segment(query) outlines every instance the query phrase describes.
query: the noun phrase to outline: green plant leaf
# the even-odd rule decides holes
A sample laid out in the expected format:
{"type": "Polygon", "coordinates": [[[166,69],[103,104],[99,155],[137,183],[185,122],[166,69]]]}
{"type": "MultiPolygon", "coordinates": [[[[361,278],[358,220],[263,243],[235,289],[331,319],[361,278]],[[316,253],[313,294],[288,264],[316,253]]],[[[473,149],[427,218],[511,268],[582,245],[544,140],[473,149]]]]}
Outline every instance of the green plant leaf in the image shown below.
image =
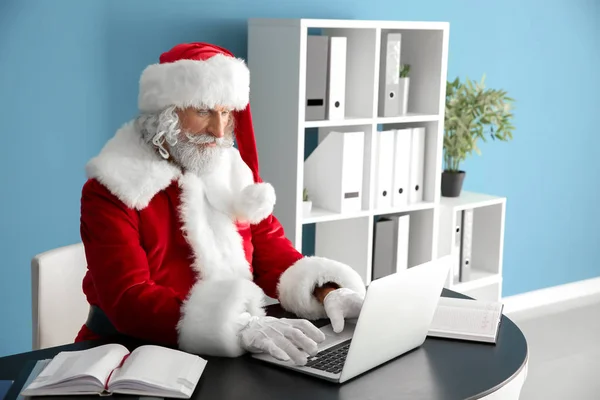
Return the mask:
{"type": "Polygon", "coordinates": [[[512,140],[515,127],[511,123],[514,117],[513,113],[515,100],[507,95],[507,90],[501,89],[485,88],[486,75],[484,73],[480,81],[473,81],[466,77],[463,83],[458,76],[452,81],[446,81],[446,101],[445,106],[443,152],[445,170],[456,171],[460,169],[460,163],[474,152],[480,156],[481,152],[477,144],[479,140],[487,141],[488,137],[493,140],[505,141],[512,140]]]}

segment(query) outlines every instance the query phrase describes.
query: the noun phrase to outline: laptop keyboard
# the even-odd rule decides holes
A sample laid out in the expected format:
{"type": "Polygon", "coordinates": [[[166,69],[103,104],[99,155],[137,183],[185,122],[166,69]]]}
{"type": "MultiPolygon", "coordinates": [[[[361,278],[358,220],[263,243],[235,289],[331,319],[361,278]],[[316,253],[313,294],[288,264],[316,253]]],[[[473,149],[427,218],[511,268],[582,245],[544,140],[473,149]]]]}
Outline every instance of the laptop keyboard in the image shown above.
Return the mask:
{"type": "Polygon", "coordinates": [[[314,357],[309,359],[305,366],[319,370],[336,374],[341,373],[350,345],[350,341],[348,341],[320,352],[314,357]]]}

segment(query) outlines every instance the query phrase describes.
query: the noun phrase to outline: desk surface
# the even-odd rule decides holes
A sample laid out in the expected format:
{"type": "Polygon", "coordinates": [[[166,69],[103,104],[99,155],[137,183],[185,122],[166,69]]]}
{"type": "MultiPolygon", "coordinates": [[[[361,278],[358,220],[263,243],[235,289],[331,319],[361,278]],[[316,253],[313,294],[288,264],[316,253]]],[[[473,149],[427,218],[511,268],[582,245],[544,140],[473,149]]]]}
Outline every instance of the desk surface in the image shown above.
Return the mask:
{"type": "MultiPolygon", "coordinates": [[[[497,345],[431,338],[427,338],[421,347],[376,368],[341,385],[331,383],[261,362],[246,356],[232,359],[228,358],[207,357],[208,363],[199,383],[193,398],[198,399],[278,399],[288,400],[314,398],[322,400],[331,399],[341,400],[362,399],[474,399],[483,397],[497,390],[512,380],[526,364],[528,355],[527,341],[519,328],[507,317],[503,315],[497,345]]],[[[0,379],[17,380],[26,366],[31,365],[31,360],[50,358],[62,350],[80,350],[96,346],[101,343],[83,342],[0,358],[0,379]]],[[[269,315],[289,316],[278,306],[269,306],[269,315]]],[[[449,297],[463,297],[457,293],[445,289],[443,295],[449,297]]],[[[140,344],[123,342],[130,350],[140,344]]],[[[327,320],[315,322],[318,327],[327,324],[327,320]]]]}

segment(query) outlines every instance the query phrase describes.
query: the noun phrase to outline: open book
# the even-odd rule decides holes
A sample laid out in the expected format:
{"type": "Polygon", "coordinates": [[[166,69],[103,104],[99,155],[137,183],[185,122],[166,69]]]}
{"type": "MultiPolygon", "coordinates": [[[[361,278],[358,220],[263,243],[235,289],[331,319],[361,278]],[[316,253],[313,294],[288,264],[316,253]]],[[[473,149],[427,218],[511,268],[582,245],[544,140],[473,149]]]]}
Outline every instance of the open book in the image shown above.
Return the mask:
{"type": "Polygon", "coordinates": [[[458,339],[492,343],[496,342],[502,314],[503,304],[499,302],[442,297],[441,296],[438,305],[428,332],[428,336],[454,339],[458,339]]]}
{"type": "Polygon", "coordinates": [[[38,376],[20,393],[24,396],[69,395],[108,395],[113,393],[163,397],[190,398],[205,368],[207,361],[198,356],[164,347],[149,345],[139,347],[130,353],[125,347],[118,344],[108,344],[102,346],[80,351],[61,352],[55,356],[38,376]]]}

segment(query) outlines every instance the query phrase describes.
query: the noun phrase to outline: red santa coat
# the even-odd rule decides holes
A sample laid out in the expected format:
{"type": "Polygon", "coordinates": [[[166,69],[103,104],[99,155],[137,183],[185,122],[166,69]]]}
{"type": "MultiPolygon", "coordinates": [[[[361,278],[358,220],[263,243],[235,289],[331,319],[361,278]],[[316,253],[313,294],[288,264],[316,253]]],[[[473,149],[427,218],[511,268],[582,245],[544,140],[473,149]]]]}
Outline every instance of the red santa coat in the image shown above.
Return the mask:
{"type": "MultiPolygon", "coordinates": [[[[159,157],[149,145],[143,142],[133,123],[128,123],[117,132],[100,153],[87,166],[89,180],[83,188],[81,202],[81,235],[88,263],[83,289],[90,304],[100,308],[120,333],[166,345],[178,345],[181,349],[199,354],[234,356],[244,353],[237,336],[239,315],[245,311],[253,315],[264,315],[264,294],[278,299],[284,308],[304,318],[314,319],[326,317],[323,307],[312,294],[315,287],[331,281],[364,294],[364,285],[359,275],[347,265],[324,258],[302,256],[290,243],[277,219],[271,214],[275,200],[273,188],[267,183],[254,183],[253,174],[235,149],[228,150],[215,171],[202,177],[182,172],[171,163],[159,157]]],[[[76,340],[95,338],[96,334],[84,325],[76,340]]]]}

